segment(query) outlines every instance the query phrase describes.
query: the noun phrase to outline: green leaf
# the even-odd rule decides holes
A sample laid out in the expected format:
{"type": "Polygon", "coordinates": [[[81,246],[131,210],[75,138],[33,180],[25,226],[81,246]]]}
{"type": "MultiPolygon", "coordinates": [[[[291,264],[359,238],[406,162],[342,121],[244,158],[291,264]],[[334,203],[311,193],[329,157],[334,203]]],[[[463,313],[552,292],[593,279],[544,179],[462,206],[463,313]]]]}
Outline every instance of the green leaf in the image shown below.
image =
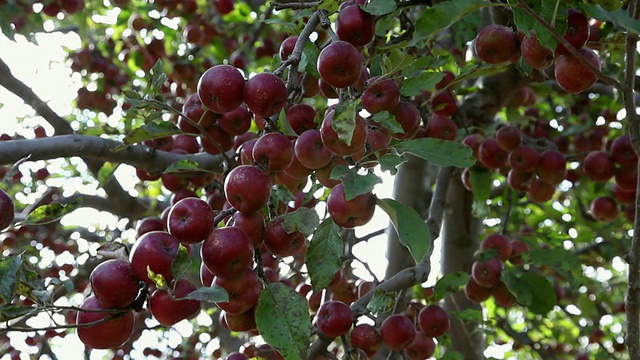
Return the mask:
{"type": "Polygon", "coordinates": [[[338,138],[343,141],[349,146],[351,143],[356,123],[356,110],[359,99],[355,101],[344,101],[339,103],[335,108],[333,117],[331,121],[332,129],[338,134],[338,138]]]}
{"type": "Polygon", "coordinates": [[[557,300],[555,291],[552,284],[544,277],[536,274],[524,274],[518,279],[527,286],[533,297],[531,304],[528,305],[529,310],[534,313],[540,315],[545,315],[550,311],[551,311],[556,304],[557,300]]]}
{"type": "Polygon", "coordinates": [[[473,156],[471,148],[464,144],[457,142],[433,138],[421,138],[401,142],[394,146],[399,154],[410,153],[416,156],[431,162],[439,166],[451,166],[463,168],[468,167],[474,164],[476,160],[473,156]]]}
{"type": "Polygon", "coordinates": [[[360,5],[361,9],[370,14],[376,16],[385,15],[392,12],[396,9],[396,2],[393,0],[372,0],[365,6],[360,5]]]}
{"type": "Polygon", "coordinates": [[[261,293],[255,312],[255,317],[258,330],[265,341],[276,349],[287,360],[297,360],[306,358],[306,353],[309,346],[309,339],[311,335],[311,324],[307,302],[301,295],[282,283],[270,283],[261,293]]]}
{"type": "Polygon", "coordinates": [[[150,269],[150,266],[147,266],[147,274],[149,278],[156,286],[156,288],[161,289],[167,289],[168,285],[166,280],[162,274],[157,274],[150,269]]]}
{"type": "Polygon", "coordinates": [[[383,76],[388,76],[401,71],[410,66],[414,63],[414,57],[406,52],[399,49],[391,49],[389,55],[382,56],[382,60],[381,65],[383,76]]]}
{"type": "Polygon", "coordinates": [[[283,218],[282,226],[286,233],[290,234],[296,231],[301,232],[305,237],[313,234],[320,221],[318,214],[316,210],[304,207],[302,207],[294,211],[284,214],[283,218]]]}
{"type": "Polygon", "coordinates": [[[439,360],[463,360],[465,359],[463,354],[459,352],[455,351],[452,351],[448,350],[439,360]]]}
{"type": "Polygon", "coordinates": [[[332,179],[341,179],[344,185],[345,197],[347,201],[351,200],[356,197],[371,192],[376,184],[382,183],[382,179],[373,173],[368,173],[364,175],[358,174],[356,170],[348,168],[347,166],[339,165],[332,170],[330,177],[332,179]]]}
{"type": "Polygon", "coordinates": [[[314,291],[318,291],[326,287],[331,281],[341,266],[341,259],[343,248],[343,242],[339,234],[339,228],[329,217],[319,225],[314,233],[308,248],[305,258],[305,262],[311,281],[314,291]]]}
{"type": "Polygon", "coordinates": [[[225,289],[214,284],[212,284],[211,287],[204,286],[197,289],[190,293],[182,299],[194,300],[211,303],[220,302],[228,302],[229,296],[225,289]]]}
{"type": "Polygon", "coordinates": [[[569,281],[572,287],[579,286],[581,278],[583,278],[582,267],[580,262],[572,251],[563,248],[558,246],[548,248],[546,247],[541,247],[530,250],[528,254],[525,254],[526,261],[531,263],[532,266],[552,268],[569,281]]]}
{"type": "Polygon", "coordinates": [[[484,169],[476,167],[471,167],[469,170],[469,180],[474,197],[475,198],[480,201],[486,201],[490,196],[493,177],[493,172],[488,171],[484,169]]]}
{"type": "Polygon", "coordinates": [[[17,255],[13,256],[9,256],[0,260],[0,298],[6,303],[10,303],[16,292],[18,277],[18,273],[23,263],[22,255],[17,255]]]}
{"type": "Polygon", "coordinates": [[[379,289],[374,291],[371,299],[367,305],[367,309],[373,313],[373,314],[377,314],[390,311],[394,307],[397,295],[395,292],[389,292],[379,289]]]}
{"type": "Polygon", "coordinates": [[[97,176],[99,183],[102,185],[106,184],[106,183],[113,175],[116,170],[120,164],[116,163],[112,163],[107,161],[108,162],[104,162],[103,166],[99,169],[97,176]]]}
{"type": "Polygon", "coordinates": [[[21,222],[20,225],[31,224],[48,224],[56,221],[80,207],[82,204],[82,198],[78,197],[77,199],[65,204],[53,203],[40,206],[31,212],[24,221],[21,222]]]}
{"type": "Polygon", "coordinates": [[[122,140],[127,145],[169,136],[181,133],[181,130],[173,123],[169,121],[154,121],[143,125],[135,129],[122,140]]]}
{"type": "Polygon", "coordinates": [[[443,78],[444,74],[439,71],[424,71],[419,75],[415,77],[406,78],[403,83],[400,91],[402,96],[417,96],[421,95],[423,90],[433,89],[438,82],[443,78]]]}
{"type": "Polygon", "coordinates": [[[394,175],[398,172],[397,167],[406,161],[404,157],[392,154],[385,154],[379,158],[379,162],[382,171],[389,171],[391,175],[394,175]]]}
{"type": "Polygon", "coordinates": [[[451,273],[446,275],[437,281],[434,287],[434,299],[439,300],[443,298],[448,294],[456,292],[462,287],[465,286],[469,279],[469,274],[465,272],[459,271],[461,272],[451,273]]]}
{"type": "Polygon", "coordinates": [[[18,279],[16,293],[32,300],[38,303],[43,303],[50,300],[51,293],[46,290],[45,287],[44,281],[28,262],[24,262],[21,267],[18,275],[18,279]]]}
{"type": "Polygon", "coordinates": [[[171,273],[173,274],[175,279],[180,279],[184,277],[187,273],[193,262],[189,255],[189,251],[187,249],[184,245],[180,244],[178,254],[172,262],[171,267],[171,273]]]}
{"type": "Polygon", "coordinates": [[[290,124],[288,120],[286,115],[286,111],[282,111],[279,113],[278,122],[278,127],[282,132],[284,135],[297,137],[298,135],[293,129],[290,124]]]}
{"type": "Polygon", "coordinates": [[[462,311],[454,311],[450,312],[450,315],[463,321],[467,322],[471,322],[480,323],[484,321],[483,316],[481,311],[476,309],[466,309],[462,311]]]}
{"type": "Polygon", "coordinates": [[[154,95],[161,93],[161,89],[163,84],[168,78],[163,69],[163,63],[159,58],[148,73],[148,85],[150,86],[149,90],[153,96],[154,95]]]}
{"type": "Polygon", "coordinates": [[[518,304],[525,306],[530,306],[533,301],[533,295],[527,284],[521,281],[517,275],[506,269],[501,272],[501,278],[502,282],[506,285],[507,289],[514,295],[518,304]]]}
{"type": "Polygon", "coordinates": [[[411,47],[431,40],[452,24],[463,18],[469,14],[483,7],[492,5],[482,0],[451,0],[453,1],[442,2],[430,7],[426,8],[418,19],[415,24],[415,31],[413,37],[409,43],[411,47]]]}
{"type": "Polygon", "coordinates": [[[579,6],[584,13],[589,17],[595,18],[602,21],[610,22],[627,30],[640,35],[640,20],[629,17],[628,12],[624,10],[607,11],[598,4],[581,3],[579,6]]]}
{"type": "Polygon", "coordinates": [[[12,304],[4,304],[0,306],[0,322],[5,322],[28,314],[36,310],[35,308],[31,307],[11,305],[12,304]]]}
{"type": "Polygon", "coordinates": [[[378,113],[372,116],[372,120],[373,120],[390,131],[392,133],[397,133],[401,134],[404,133],[404,129],[403,129],[401,124],[397,121],[394,115],[385,110],[378,113]]]}
{"type": "Polygon", "coordinates": [[[199,166],[198,162],[188,160],[180,160],[169,165],[162,173],[182,173],[187,172],[202,171],[199,166]]]}
{"type": "MultiPolygon", "coordinates": [[[[557,45],[558,41],[548,29],[540,22],[518,6],[518,0],[511,0],[512,8],[514,12],[514,21],[518,29],[528,35],[531,31],[535,32],[537,39],[542,46],[554,51],[557,45]]],[[[564,34],[567,30],[567,9],[566,2],[560,1],[542,1],[540,2],[529,2],[529,7],[543,20],[554,27],[560,34],[564,34]]]]}
{"type": "Polygon", "coordinates": [[[400,243],[407,247],[417,264],[428,253],[432,245],[432,240],[428,229],[424,221],[414,209],[402,203],[392,199],[377,199],[376,201],[379,207],[386,212],[398,234],[400,243]]]}
{"type": "Polygon", "coordinates": [[[318,78],[320,77],[317,68],[317,61],[320,51],[317,46],[312,43],[307,41],[304,46],[301,58],[302,58],[299,64],[299,72],[305,72],[309,75],[318,78]]]}

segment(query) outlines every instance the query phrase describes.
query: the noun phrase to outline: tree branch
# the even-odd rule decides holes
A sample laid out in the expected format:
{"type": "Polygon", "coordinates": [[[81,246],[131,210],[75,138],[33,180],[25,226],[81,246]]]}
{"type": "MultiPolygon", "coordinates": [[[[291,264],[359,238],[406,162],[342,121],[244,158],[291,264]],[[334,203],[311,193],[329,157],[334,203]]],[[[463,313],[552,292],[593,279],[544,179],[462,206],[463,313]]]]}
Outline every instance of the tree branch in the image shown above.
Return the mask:
{"type": "Polygon", "coordinates": [[[11,140],[0,142],[0,165],[11,164],[24,158],[30,161],[54,159],[55,158],[77,156],[88,159],[94,159],[116,163],[125,163],[144,170],[150,173],[159,173],[163,171],[170,165],[181,160],[195,161],[203,171],[222,173],[222,157],[203,153],[182,155],[152,149],[143,145],[138,144],[127,146],[122,142],[93,136],[79,135],[62,135],[47,138],[11,140]]]}

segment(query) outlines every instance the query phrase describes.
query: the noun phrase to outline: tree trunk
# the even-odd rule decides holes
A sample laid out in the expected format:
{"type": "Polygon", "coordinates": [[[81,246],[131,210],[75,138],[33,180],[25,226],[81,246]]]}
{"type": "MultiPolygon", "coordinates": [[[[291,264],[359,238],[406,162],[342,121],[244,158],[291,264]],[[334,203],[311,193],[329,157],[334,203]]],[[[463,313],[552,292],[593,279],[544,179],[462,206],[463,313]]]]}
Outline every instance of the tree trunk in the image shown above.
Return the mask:
{"type": "MultiPolygon", "coordinates": [[[[444,218],[442,232],[442,258],[441,267],[443,275],[462,271],[470,273],[474,252],[478,249],[479,237],[482,227],[482,219],[475,217],[472,213],[473,195],[464,188],[461,182],[457,181],[458,177],[454,175],[453,180],[449,187],[447,198],[447,210],[444,218]]],[[[466,324],[452,316],[451,326],[449,333],[451,340],[451,350],[460,352],[467,359],[483,359],[484,346],[482,333],[477,330],[477,325],[472,323],[466,324]]],[[[445,298],[444,307],[449,313],[469,309],[481,310],[481,306],[467,299],[463,291],[458,292],[445,298]]]]}

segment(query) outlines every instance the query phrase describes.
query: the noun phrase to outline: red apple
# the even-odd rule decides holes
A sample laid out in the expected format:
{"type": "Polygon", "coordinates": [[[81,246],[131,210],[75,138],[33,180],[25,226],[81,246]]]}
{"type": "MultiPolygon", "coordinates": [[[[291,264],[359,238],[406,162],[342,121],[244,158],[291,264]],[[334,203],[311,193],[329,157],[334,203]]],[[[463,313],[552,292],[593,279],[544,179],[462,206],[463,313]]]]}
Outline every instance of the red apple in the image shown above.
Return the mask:
{"type": "Polygon", "coordinates": [[[566,161],[562,153],[556,150],[549,149],[542,152],[539,157],[538,166],[536,170],[539,179],[546,184],[556,185],[562,182],[567,176],[566,161]]]}
{"type": "Polygon", "coordinates": [[[79,326],[77,330],[78,338],[88,347],[96,349],[106,349],[118,347],[124,344],[132,334],[134,329],[134,317],[133,312],[129,310],[121,314],[116,314],[98,311],[103,309],[95,296],[91,295],[86,298],[79,308],[89,311],[78,310],[75,324],[79,325],[101,321],[109,316],[114,316],[114,318],[91,326],[79,326]]]}
{"type": "Polygon", "coordinates": [[[371,84],[364,89],[361,99],[363,108],[372,114],[375,114],[382,111],[394,112],[400,102],[400,91],[396,83],[392,80],[388,78],[377,78],[370,80],[371,84]]]}
{"type": "Polygon", "coordinates": [[[435,304],[431,304],[421,309],[418,315],[418,324],[424,334],[430,337],[436,337],[444,335],[448,330],[450,326],[450,320],[446,311],[441,307],[435,304]]]}
{"type": "Polygon", "coordinates": [[[477,55],[480,59],[490,64],[499,64],[504,63],[512,59],[514,55],[518,53],[518,38],[516,33],[510,28],[506,26],[497,24],[492,24],[483,28],[476,36],[474,44],[474,48],[477,55]]]}
{"type": "Polygon", "coordinates": [[[340,88],[344,88],[355,84],[361,76],[363,65],[363,57],[359,50],[350,43],[345,41],[334,41],[319,52],[317,63],[317,69],[322,80],[333,87],[340,88]]]}
{"type": "Polygon", "coordinates": [[[327,209],[333,221],[338,225],[344,228],[351,228],[364,225],[370,221],[374,214],[376,201],[375,196],[370,192],[359,195],[347,201],[343,183],[341,183],[332,188],[327,200],[327,209]]]}
{"type": "Polygon", "coordinates": [[[618,216],[620,212],[620,207],[618,203],[613,198],[609,197],[602,196],[596,198],[591,202],[590,207],[590,211],[592,216],[597,220],[604,222],[611,222],[615,220],[618,216]]]}
{"type": "Polygon", "coordinates": [[[385,319],[380,327],[380,333],[384,344],[390,349],[394,351],[399,351],[404,349],[413,342],[416,335],[416,328],[412,321],[406,316],[402,314],[393,314],[385,319]]]}
{"type": "Polygon", "coordinates": [[[364,323],[362,324],[356,325],[350,335],[350,343],[352,347],[362,350],[365,354],[371,358],[378,352],[382,345],[382,339],[378,330],[375,326],[364,323]]]}
{"type": "Polygon", "coordinates": [[[340,9],[335,23],[336,33],[339,39],[348,42],[357,47],[366,45],[368,43],[372,40],[375,33],[375,22],[372,15],[362,10],[359,5],[355,4],[351,5],[348,5],[340,9]]]}
{"type": "Polygon", "coordinates": [[[308,130],[317,128],[315,120],[317,113],[315,109],[309,105],[305,104],[296,104],[286,109],[286,117],[289,124],[295,133],[299,135],[308,130]]]}
{"type": "Polygon", "coordinates": [[[241,72],[233,66],[219,64],[208,69],[200,76],[197,86],[197,92],[203,105],[208,109],[216,113],[222,114],[234,110],[240,106],[244,99],[245,81],[241,72]]]}
{"type": "Polygon", "coordinates": [[[141,286],[140,282],[134,273],[131,264],[128,260],[118,259],[110,259],[101,263],[93,269],[90,275],[89,280],[91,284],[91,288],[101,307],[106,309],[111,308],[125,308],[132,304],[138,295],[141,286]]]}
{"type": "Polygon", "coordinates": [[[182,320],[190,318],[196,315],[200,310],[200,301],[188,299],[181,299],[197,289],[188,279],[180,279],[175,284],[173,290],[173,298],[166,289],[156,289],[149,298],[148,303],[149,309],[154,318],[163,326],[170,327],[182,320]]]}
{"type": "Polygon", "coordinates": [[[264,244],[269,251],[275,255],[282,257],[291,256],[299,252],[304,247],[305,241],[305,236],[300,232],[296,230],[289,233],[284,229],[283,224],[284,218],[283,216],[279,216],[272,219],[266,226],[263,240],[264,244]]]}
{"type": "MultiPolygon", "coordinates": [[[[566,54],[557,58],[554,70],[555,78],[560,87],[569,93],[574,94],[580,93],[588,89],[598,80],[598,75],[579,59],[571,54],[566,54]]],[[[595,52],[588,48],[581,48],[578,51],[586,60],[599,70],[601,66],[600,60],[595,52]]]]}
{"type": "Polygon", "coordinates": [[[238,276],[243,273],[245,269],[253,267],[253,246],[250,240],[244,231],[237,227],[231,226],[227,227],[214,229],[204,241],[200,250],[202,260],[210,272],[216,276],[229,277],[227,278],[238,276]]]}
{"type": "Polygon", "coordinates": [[[207,202],[199,198],[193,197],[187,197],[179,201],[171,207],[168,217],[168,231],[178,239],[182,244],[194,244],[199,243],[204,240],[214,227],[214,222],[215,214],[207,202]]]}
{"type": "Polygon", "coordinates": [[[331,161],[333,154],[324,144],[319,130],[311,129],[302,133],[297,139],[294,145],[295,154],[298,160],[306,168],[315,170],[327,166],[331,161]]]}
{"type": "Polygon", "coordinates": [[[277,114],[283,108],[288,96],[288,92],[284,83],[281,79],[272,73],[263,72],[251,77],[246,83],[244,90],[244,101],[250,110],[255,114],[262,117],[269,117],[277,114]]]}
{"type": "Polygon", "coordinates": [[[602,183],[606,182],[614,176],[616,169],[613,160],[609,153],[604,151],[591,151],[583,161],[583,171],[588,178],[593,181],[602,183]]]}
{"type": "Polygon", "coordinates": [[[14,204],[13,200],[4,190],[0,189],[0,230],[7,228],[13,222],[14,216],[14,204]]]}
{"type": "Polygon", "coordinates": [[[255,273],[251,269],[247,268],[238,276],[233,278],[215,277],[213,283],[221,287],[227,291],[229,297],[228,301],[215,303],[217,306],[228,313],[234,315],[243,313],[257,305],[260,294],[262,290],[262,283],[255,273]]]}
{"type": "Polygon", "coordinates": [[[320,129],[322,140],[326,147],[334,153],[341,156],[347,156],[355,154],[363,148],[365,144],[367,136],[367,130],[366,122],[360,116],[356,114],[355,119],[355,127],[351,138],[350,143],[339,138],[338,133],[333,128],[332,124],[335,111],[331,109],[325,116],[320,129]]]}
{"type": "Polygon", "coordinates": [[[340,301],[327,301],[321,305],[316,314],[316,324],[321,332],[330,337],[338,337],[346,334],[351,327],[354,321],[352,312],[348,305],[340,301]]]}
{"type": "Polygon", "coordinates": [[[294,157],[294,147],[289,138],[284,134],[276,132],[271,132],[263,135],[256,141],[253,147],[252,154],[253,159],[257,165],[270,172],[282,172],[290,166],[294,157]]]}
{"type": "Polygon", "coordinates": [[[554,57],[551,51],[540,44],[534,31],[532,30],[529,36],[523,36],[520,47],[520,51],[523,58],[526,63],[533,68],[542,70],[550,66],[553,62],[554,57]]]}
{"type": "Polygon", "coordinates": [[[162,275],[168,283],[173,279],[173,275],[171,271],[171,265],[173,261],[177,256],[179,251],[179,242],[174,236],[167,232],[161,231],[152,231],[142,235],[134,244],[131,250],[130,256],[130,260],[133,271],[137,278],[150,284],[154,283],[148,276],[147,267],[156,274],[162,275]]]}
{"type": "Polygon", "coordinates": [[[241,165],[236,167],[228,173],[224,183],[224,189],[227,200],[231,205],[239,211],[249,213],[255,212],[261,209],[267,204],[271,191],[271,183],[267,175],[255,166],[247,165],[241,165]]]}

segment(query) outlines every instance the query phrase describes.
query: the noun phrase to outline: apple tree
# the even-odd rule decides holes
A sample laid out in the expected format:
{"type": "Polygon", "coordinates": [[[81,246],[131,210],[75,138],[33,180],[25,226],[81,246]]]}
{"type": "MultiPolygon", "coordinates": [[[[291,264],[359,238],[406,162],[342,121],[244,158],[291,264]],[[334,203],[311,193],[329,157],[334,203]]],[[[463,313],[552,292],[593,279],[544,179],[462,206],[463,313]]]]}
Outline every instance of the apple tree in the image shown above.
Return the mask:
{"type": "Polygon", "coordinates": [[[67,358],[73,343],[86,358],[247,359],[486,359],[640,359],[640,240],[636,233],[640,128],[637,109],[639,1],[348,0],[344,1],[136,0],[0,0],[0,26],[7,39],[42,42],[51,34],[66,34],[80,45],[66,48],[65,66],[79,84],[72,111],[56,111],[7,65],[11,54],[0,51],[0,85],[34,110],[28,126],[0,135],[0,241],[0,359],[67,358]],[[69,225],[69,217],[97,213],[90,226],[69,225]],[[387,248],[369,246],[366,260],[355,249],[382,236],[387,248]],[[384,256],[388,263],[383,277],[371,269],[384,256]],[[378,194],[381,184],[394,187],[391,197],[378,194]],[[376,212],[386,214],[384,225],[373,220],[376,212]]]}

